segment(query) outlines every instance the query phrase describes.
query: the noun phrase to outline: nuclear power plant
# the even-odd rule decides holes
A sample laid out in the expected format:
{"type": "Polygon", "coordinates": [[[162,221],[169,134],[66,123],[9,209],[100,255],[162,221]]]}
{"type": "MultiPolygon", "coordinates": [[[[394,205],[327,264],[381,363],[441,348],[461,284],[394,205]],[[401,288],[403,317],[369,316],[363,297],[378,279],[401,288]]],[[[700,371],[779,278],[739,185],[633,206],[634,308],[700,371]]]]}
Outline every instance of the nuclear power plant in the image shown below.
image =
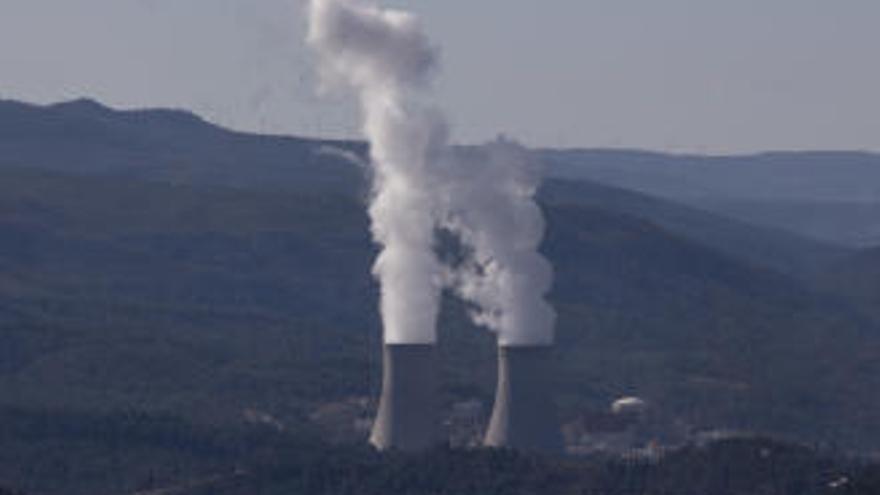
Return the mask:
{"type": "Polygon", "coordinates": [[[497,448],[511,448],[519,450],[546,453],[561,453],[563,449],[563,442],[554,404],[548,372],[551,360],[551,346],[499,346],[498,363],[498,380],[494,407],[484,441],[485,446],[497,448]]]}
{"type": "MultiPolygon", "coordinates": [[[[508,448],[525,451],[552,454],[563,452],[563,443],[554,404],[549,376],[552,348],[548,346],[500,346],[498,353],[498,380],[494,407],[483,445],[492,448],[508,448]]],[[[436,399],[435,346],[431,344],[385,345],[383,355],[383,381],[380,402],[369,442],[380,450],[420,451],[442,443],[438,403],[436,399]]]]}
{"type": "Polygon", "coordinates": [[[449,289],[471,306],[471,322],[496,332],[500,343],[498,389],[485,446],[559,453],[562,447],[547,377],[555,314],[544,298],[552,285],[552,268],[539,251],[546,223],[534,197],[541,181],[540,167],[534,166],[531,152],[505,139],[487,145],[481,158],[470,158],[450,145],[447,119],[426,94],[440,56],[415,15],[399,10],[383,9],[368,2],[340,0],[310,0],[308,41],[322,63],[321,78],[332,87],[348,87],[362,104],[364,136],[369,140],[370,166],[375,173],[369,213],[373,238],[380,250],[372,271],[381,285],[380,304],[385,345],[382,393],[370,440],[377,449],[418,450],[440,443],[440,425],[434,361],[437,315],[443,291],[449,289]],[[461,240],[465,259],[453,266],[437,257],[437,233],[441,228],[461,240]]]}
{"type": "Polygon", "coordinates": [[[370,437],[370,443],[380,450],[389,450],[414,451],[426,449],[440,443],[440,429],[435,372],[435,344],[406,344],[392,345],[386,344],[383,349],[383,383],[379,406],[370,437]]]}

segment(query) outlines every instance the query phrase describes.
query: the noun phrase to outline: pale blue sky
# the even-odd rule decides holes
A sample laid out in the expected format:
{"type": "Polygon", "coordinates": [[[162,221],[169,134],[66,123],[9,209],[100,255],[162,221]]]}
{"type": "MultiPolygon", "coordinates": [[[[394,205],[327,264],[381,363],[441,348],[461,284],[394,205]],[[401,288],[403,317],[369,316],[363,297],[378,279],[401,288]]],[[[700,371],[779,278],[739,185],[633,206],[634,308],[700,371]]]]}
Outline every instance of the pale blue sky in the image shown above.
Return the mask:
{"type": "MultiPolygon", "coordinates": [[[[458,141],[480,141],[503,131],[536,146],[632,147],[681,151],[738,152],[774,149],[880,149],[880,0],[389,0],[385,3],[416,11],[443,52],[443,68],[437,87],[438,99],[447,109],[458,141]]],[[[356,133],[356,114],[348,102],[315,96],[313,64],[303,44],[302,0],[0,0],[0,97],[44,102],[89,95],[116,106],[169,106],[190,108],[214,121],[239,129],[311,135],[348,136],[356,133]]]]}

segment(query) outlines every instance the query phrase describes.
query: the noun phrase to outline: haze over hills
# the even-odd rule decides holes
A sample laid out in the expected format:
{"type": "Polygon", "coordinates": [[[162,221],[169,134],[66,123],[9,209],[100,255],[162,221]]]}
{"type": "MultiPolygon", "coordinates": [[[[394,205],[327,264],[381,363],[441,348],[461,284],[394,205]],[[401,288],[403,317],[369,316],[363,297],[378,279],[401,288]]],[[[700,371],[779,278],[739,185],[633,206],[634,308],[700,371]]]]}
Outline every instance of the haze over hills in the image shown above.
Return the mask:
{"type": "Polygon", "coordinates": [[[634,151],[598,150],[546,150],[543,155],[551,165],[552,175],[572,179],[587,179],[674,200],[753,223],[784,229],[829,242],[858,246],[880,245],[880,155],[860,152],[779,152],[745,156],[716,156],[674,155],[634,151]]]}
{"type": "Polygon", "coordinates": [[[685,199],[690,198],[720,197],[756,200],[793,200],[873,202],[880,200],[880,155],[864,152],[772,152],[754,155],[722,156],[678,155],[626,150],[547,150],[547,157],[553,161],[554,175],[572,178],[590,178],[620,185],[629,189],[663,191],[663,195],[685,199]]]}
{"type": "MultiPolygon", "coordinates": [[[[377,293],[369,268],[375,255],[364,210],[365,176],[355,163],[362,145],[232,133],[178,111],[117,112],[87,100],[43,108],[4,101],[0,112],[0,413],[28,432],[47,415],[79,432],[82,424],[136,411],[159,419],[137,419],[165,437],[180,424],[242,426],[259,418],[290,433],[328,434],[315,416],[376,395],[379,378],[377,293]]],[[[880,316],[871,310],[877,252],[860,252],[719,216],[695,208],[578,178],[548,180],[539,196],[549,222],[544,251],[557,269],[552,301],[559,311],[558,384],[564,422],[576,423],[624,394],[645,397],[661,417],[694,430],[735,428],[871,450],[879,443],[880,316]]],[[[495,370],[493,336],[469,324],[460,301],[446,297],[441,324],[443,414],[462,401],[490,402],[495,370]]],[[[0,438],[29,454],[0,456],[0,479],[15,479],[46,456],[28,436],[0,438]]],[[[360,434],[343,428],[348,441],[362,442],[360,434]]]]}
{"type": "Polygon", "coordinates": [[[858,247],[880,246],[880,201],[872,201],[860,202],[851,200],[827,201],[793,200],[789,201],[781,200],[755,201],[732,199],[707,199],[696,203],[698,207],[750,222],[785,229],[815,239],[858,247]]]}

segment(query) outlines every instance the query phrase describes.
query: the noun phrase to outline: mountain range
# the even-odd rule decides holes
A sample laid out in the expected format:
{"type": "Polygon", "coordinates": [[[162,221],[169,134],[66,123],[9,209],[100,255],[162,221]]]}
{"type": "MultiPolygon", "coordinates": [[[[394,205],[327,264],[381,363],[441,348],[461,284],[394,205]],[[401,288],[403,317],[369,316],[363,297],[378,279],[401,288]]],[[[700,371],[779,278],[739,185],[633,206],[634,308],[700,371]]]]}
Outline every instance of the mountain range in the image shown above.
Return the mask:
{"type": "MultiPolygon", "coordinates": [[[[243,134],[222,129],[181,110],[116,111],[88,99],[49,106],[0,101],[0,410],[110,414],[124,410],[166,415],[201,424],[239,424],[249,411],[260,411],[286,425],[308,424],[311,413],[328,403],[375,396],[378,387],[380,326],[376,308],[377,288],[369,273],[374,253],[364,207],[368,190],[363,143],[243,134]]],[[[645,194],[643,188],[586,172],[583,154],[610,164],[636,152],[540,152],[551,173],[538,197],[549,221],[544,251],[558,274],[550,298],[559,313],[557,386],[564,421],[607,408],[616,397],[641,396],[665,415],[694,429],[739,429],[871,450],[880,442],[880,335],[878,251],[854,243],[807,237],[797,232],[726,216],[689,201],[645,194]]],[[[462,303],[447,295],[440,320],[444,411],[463,400],[491,401],[494,382],[494,337],[469,323],[462,303]]],[[[736,158],[759,172],[765,161],[736,158]]]]}
{"type": "Polygon", "coordinates": [[[554,176],[571,179],[586,179],[646,193],[752,223],[789,231],[819,240],[857,247],[871,247],[880,243],[880,154],[865,152],[778,152],[738,156],[709,156],[679,155],[621,150],[544,150],[542,154],[554,176]]]}

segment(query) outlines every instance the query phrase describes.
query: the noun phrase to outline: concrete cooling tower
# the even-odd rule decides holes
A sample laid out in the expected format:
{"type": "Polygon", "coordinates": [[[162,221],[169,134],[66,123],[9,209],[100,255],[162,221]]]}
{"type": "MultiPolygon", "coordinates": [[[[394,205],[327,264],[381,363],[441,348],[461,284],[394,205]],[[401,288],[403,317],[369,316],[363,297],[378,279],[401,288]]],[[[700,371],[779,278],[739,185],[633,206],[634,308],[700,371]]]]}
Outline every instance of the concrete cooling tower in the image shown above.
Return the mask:
{"type": "Polygon", "coordinates": [[[499,346],[498,380],[494,407],[484,443],[488,447],[505,448],[544,453],[563,453],[563,443],[548,377],[551,360],[551,346],[499,346]]]}
{"type": "Polygon", "coordinates": [[[370,437],[370,443],[380,450],[418,451],[437,445],[440,441],[440,426],[436,393],[435,364],[435,344],[386,344],[383,349],[383,387],[378,410],[370,437]]]}

